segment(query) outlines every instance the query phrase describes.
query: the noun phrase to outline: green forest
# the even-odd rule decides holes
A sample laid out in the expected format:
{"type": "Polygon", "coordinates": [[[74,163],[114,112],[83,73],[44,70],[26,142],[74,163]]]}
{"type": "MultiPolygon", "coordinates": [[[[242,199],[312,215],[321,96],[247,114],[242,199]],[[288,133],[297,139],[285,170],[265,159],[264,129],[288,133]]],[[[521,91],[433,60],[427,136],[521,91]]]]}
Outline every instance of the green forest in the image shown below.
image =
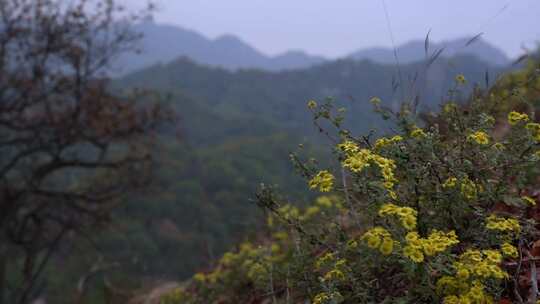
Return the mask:
{"type": "Polygon", "coordinates": [[[539,234],[540,102],[540,59],[536,51],[503,66],[473,54],[441,56],[443,49],[430,49],[429,34],[425,38],[425,59],[398,64],[351,58],[323,61],[312,66],[272,71],[256,67],[235,69],[206,65],[183,56],[166,63],[159,62],[110,78],[106,72],[116,55],[131,49],[140,37],[129,25],[144,20],[146,12],[129,16],[112,1],[96,1],[96,9],[88,10],[83,2],[66,9],[54,1],[11,0],[0,4],[0,48],[0,177],[0,229],[0,304],[21,303],[98,304],[315,303],[536,303],[539,296],[535,262],[540,256],[539,234]]]}

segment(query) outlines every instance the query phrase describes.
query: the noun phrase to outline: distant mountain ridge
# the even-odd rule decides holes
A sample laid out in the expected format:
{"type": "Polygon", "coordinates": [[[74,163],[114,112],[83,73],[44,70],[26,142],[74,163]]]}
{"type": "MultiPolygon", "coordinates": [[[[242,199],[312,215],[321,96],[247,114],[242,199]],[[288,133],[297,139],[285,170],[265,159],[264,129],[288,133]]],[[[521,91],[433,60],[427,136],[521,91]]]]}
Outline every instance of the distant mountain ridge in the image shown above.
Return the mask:
{"type": "MultiPolygon", "coordinates": [[[[224,35],[212,40],[194,31],[171,25],[158,24],[148,20],[135,25],[134,30],[141,33],[143,37],[139,46],[141,50],[141,54],[128,54],[119,58],[115,65],[115,74],[124,75],[159,63],[166,64],[182,57],[186,57],[200,64],[224,68],[229,70],[246,69],[258,69],[268,71],[278,71],[307,68],[330,61],[323,57],[311,55],[299,50],[291,51],[275,56],[267,56],[243,41],[234,35],[224,35]]],[[[439,43],[430,42],[430,53],[444,47],[441,57],[449,58],[460,55],[473,55],[489,64],[502,66],[507,64],[511,61],[504,53],[481,38],[468,45],[469,38],[462,38],[439,43]]],[[[369,48],[354,52],[344,57],[356,60],[368,60],[378,63],[395,63],[393,50],[389,48],[369,48]]],[[[405,64],[425,60],[424,41],[416,40],[398,46],[397,50],[400,62],[405,64]]]]}
{"type": "Polygon", "coordinates": [[[124,74],[159,63],[165,64],[182,57],[187,57],[200,64],[216,66],[232,70],[244,68],[254,68],[271,71],[277,71],[309,67],[324,62],[326,58],[306,54],[302,51],[290,51],[274,57],[265,55],[233,35],[224,35],[212,40],[194,31],[188,30],[175,26],[158,24],[148,21],[137,24],[134,28],[135,31],[141,33],[143,37],[140,44],[141,54],[129,54],[119,59],[115,67],[120,73],[124,74]]]}
{"type": "MultiPolygon", "coordinates": [[[[459,38],[454,40],[444,41],[439,43],[431,42],[429,44],[428,55],[434,53],[438,50],[442,49],[441,57],[449,58],[461,55],[472,55],[477,57],[483,61],[491,64],[501,66],[509,64],[511,61],[505,53],[499,49],[493,46],[481,38],[471,40],[471,38],[459,38]]],[[[425,41],[419,40],[414,40],[397,47],[398,58],[401,63],[410,63],[425,60],[426,56],[425,51],[425,41]]],[[[393,49],[380,47],[376,47],[357,51],[347,57],[357,60],[370,60],[379,63],[383,63],[387,64],[396,62],[393,49]]]]}

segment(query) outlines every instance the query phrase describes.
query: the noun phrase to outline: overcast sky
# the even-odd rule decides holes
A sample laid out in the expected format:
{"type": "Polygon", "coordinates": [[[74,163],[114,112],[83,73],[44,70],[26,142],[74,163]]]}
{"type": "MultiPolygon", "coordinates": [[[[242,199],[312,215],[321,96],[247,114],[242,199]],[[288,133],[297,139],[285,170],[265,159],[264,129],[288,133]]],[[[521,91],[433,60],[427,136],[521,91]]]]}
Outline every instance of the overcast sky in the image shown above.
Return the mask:
{"type": "MultiPolygon", "coordinates": [[[[233,34],[266,54],[273,55],[291,49],[300,49],[312,54],[323,55],[329,57],[338,57],[361,48],[376,46],[391,46],[391,40],[386,21],[383,0],[155,0],[158,4],[159,10],[155,17],[156,22],[174,24],[197,31],[212,39],[223,34],[233,34]]],[[[396,45],[412,39],[423,39],[430,28],[432,40],[437,41],[465,36],[471,36],[483,31],[485,39],[514,57],[521,53],[522,45],[531,47],[540,41],[540,0],[385,0],[396,45]]],[[[145,0],[119,0],[134,9],[142,4],[145,0]]]]}

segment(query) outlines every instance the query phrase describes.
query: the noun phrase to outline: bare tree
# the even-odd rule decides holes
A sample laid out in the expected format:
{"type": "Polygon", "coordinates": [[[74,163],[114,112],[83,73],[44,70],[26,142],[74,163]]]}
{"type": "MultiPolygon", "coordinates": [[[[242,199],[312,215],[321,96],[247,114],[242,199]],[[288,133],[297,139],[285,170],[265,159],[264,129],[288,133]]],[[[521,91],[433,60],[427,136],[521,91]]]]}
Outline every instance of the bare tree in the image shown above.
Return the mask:
{"type": "Polygon", "coordinates": [[[130,30],[130,24],[145,16],[128,12],[111,0],[0,0],[0,303],[28,303],[35,295],[38,279],[56,250],[66,237],[107,221],[111,210],[124,194],[141,188],[148,184],[151,159],[147,143],[148,136],[158,123],[169,118],[155,105],[138,106],[131,99],[112,95],[105,76],[112,61],[121,53],[134,50],[138,35],[130,30]],[[11,272],[10,278],[6,278],[6,272],[11,272]]]}

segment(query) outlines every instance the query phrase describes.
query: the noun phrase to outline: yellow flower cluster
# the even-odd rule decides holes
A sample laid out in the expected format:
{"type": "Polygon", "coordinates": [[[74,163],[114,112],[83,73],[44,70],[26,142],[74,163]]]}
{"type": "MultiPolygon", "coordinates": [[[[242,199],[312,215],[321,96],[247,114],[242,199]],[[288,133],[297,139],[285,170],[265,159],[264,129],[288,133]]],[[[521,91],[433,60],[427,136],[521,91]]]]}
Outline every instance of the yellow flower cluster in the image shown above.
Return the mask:
{"type": "Polygon", "coordinates": [[[372,154],[370,150],[366,149],[360,149],[355,153],[351,153],[342,163],[343,167],[347,168],[353,172],[358,173],[364,169],[370,166],[370,162],[372,158],[372,154]]]}
{"type": "Polygon", "coordinates": [[[265,277],[268,276],[268,271],[266,267],[262,264],[259,262],[255,261],[251,259],[246,259],[242,265],[242,267],[246,272],[246,276],[250,279],[255,281],[260,280],[265,277]]]}
{"type": "Polygon", "coordinates": [[[494,148],[499,151],[503,151],[505,148],[505,146],[501,143],[498,142],[494,144],[493,147],[494,148]]]}
{"type": "Polygon", "coordinates": [[[521,227],[518,221],[515,219],[510,218],[508,219],[496,216],[497,215],[492,214],[486,218],[486,228],[492,230],[496,230],[504,232],[511,232],[518,233],[521,231],[521,227]]]}
{"type": "Polygon", "coordinates": [[[446,304],[488,304],[495,303],[492,297],[488,295],[485,291],[485,287],[480,280],[476,280],[472,281],[471,286],[466,282],[461,281],[452,277],[446,276],[441,278],[438,282],[437,287],[442,290],[447,291],[446,294],[451,294],[444,298],[443,303],[446,304]],[[453,295],[448,291],[455,291],[453,295]]]}
{"type": "Polygon", "coordinates": [[[417,211],[410,207],[402,207],[389,203],[383,205],[379,210],[378,214],[381,216],[395,215],[398,216],[403,227],[408,230],[415,230],[417,223],[417,211]]]}
{"type": "Polygon", "coordinates": [[[327,272],[323,278],[324,281],[344,281],[345,279],[345,275],[341,270],[337,269],[333,269],[328,272],[327,272]]]}
{"type": "Polygon", "coordinates": [[[399,142],[403,140],[403,139],[401,136],[397,135],[390,138],[383,137],[379,139],[377,139],[374,146],[375,150],[378,150],[385,147],[399,142]]]}
{"type": "Polygon", "coordinates": [[[532,136],[535,141],[540,143],[540,124],[538,123],[529,123],[526,125],[526,129],[530,132],[532,136]]]}
{"type": "MultiPolygon", "coordinates": [[[[483,280],[492,279],[500,280],[505,278],[509,275],[503,270],[499,266],[504,256],[498,250],[483,250],[469,249],[459,256],[459,261],[454,263],[455,276],[443,276],[437,282],[437,292],[441,294],[445,295],[444,303],[476,303],[480,304],[489,303],[493,303],[493,299],[485,293],[484,288],[483,280]]],[[[515,249],[511,244],[505,244],[507,250],[515,249]]]]}
{"type": "Polygon", "coordinates": [[[359,150],[359,148],[357,144],[352,141],[348,140],[338,145],[338,148],[345,153],[350,156],[351,155],[358,152],[359,150]]]}
{"type": "Polygon", "coordinates": [[[316,199],[315,204],[306,208],[302,213],[296,207],[287,205],[277,210],[283,217],[288,218],[297,218],[301,221],[306,221],[311,219],[324,212],[334,210],[342,210],[343,206],[337,197],[331,196],[321,196],[316,199]],[[286,208],[285,212],[281,212],[282,208],[286,208]],[[286,216],[292,212],[292,215],[286,216]]]}
{"type": "Polygon", "coordinates": [[[348,240],[346,246],[347,249],[349,250],[356,249],[358,247],[358,243],[356,239],[353,238],[353,239],[348,240]]]}
{"type": "Polygon", "coordinates": [[[321,210],[320,207],[316,206],[311,206],[307,208],[306,207],[305,213],[299,218],[302,220],[307,220],[320,213],[321,210]]]}
{"type": "Polygon", "coordinates": [[[449,102],[444,105],[443,110],[445,113],[449,113],[453,112],[457,110],[457,104],[453,102],[449,102]]]}
{"type": "MultiPolygon", "coordinates": [[[[374,153],[368,149],[359,149],[357,145],[350,141],[346,141],[338,146],[339,149],[347,154],[347,158],[343,161],[342,166],[350,170],[355,173],[359,173],[373,163],[379,167],[384,179],[384,187],[389,190],[392,189],[397,181],[394,174],[394,170],[396,166],[394,161],[374,153]]],[[[400,140],[398,136],[393,139],[393,141],[400,140]]]]}
{"type": "Polygon", "coordinates": [[[316,200],[316,205],[322,208],[326,208],[328,209],[332,208],[343,209],[343,206],[341,202],[337,196],[332,195],[330,196],[319,196],[316,200]]]}
{"type": "Polygon", "coordinates": [[[451,188],[455,187],[457,182],[457,178],[455,177],[450,177],[442,184],[443,188],[451,188]]]}
{"type": "Polygon", "coordinates": [[[317,106],[317,102],[313,100],[309,100],[311,101],[308,101],[307,105],[309,109],[315,109],[317,106]]]}
{"type": "Polygon", "coordinates": [[[286,204],[278,209],[277,211],[281,217],[287,220],[291,220],[298,219],[300,215],[300,212],[298,208],[289,204],[286,204]]]}
{"type": "Polygon", "coordinates": [[[317,259],[316,264],[316,269],[320,269],[335,261],[335,256],[332,252],[328,252],[324,254],[324,255],[317,259]]]}
{"type": "Polygon", "coordinates": [[[309,182],[309,187],[312,189],[318,188],[320,192],[328,192],[332,190],[334,183],[335,177],[330,173],[326,170],[323,170],[316,174],[309,182]]]}
{"type": "Polygon", "coordinates": [[[376,106],[380,105],[381,101],[381,99],[377,97],[374,97],[370,99],[370,103],[371,103],[376,106]]]}
{"type": "Polygon", "coordinates": [[[521,199],[526,203],[532,206],[535,206],[536,204],[536,200],[528,196],[522,196],[521,199]]]}
{"type": "MultiPolygon", "coordinates": [[[[466,177],[459,181],[460,185],[460,190],[463,196],[468,199],[470,200],[476,198],[478,192],[482,192],[483,188],[479,185],[476,184],[471,180],[467,177],[466,177]]],[[[442,184],[443,188],[447,189],[456,187],[458,183],[458,179],[455,177],[450,177],[442,184]]]]}
{"type": "Polygon", "coordinates": [[[420,128],[415,128],[411,131],[410,135],[411,137],[419,139],[422,138],[427,137],[427,134],[420,128]]]}
{"type": "Polygon", "coordinates": [[[482,131],[478,131],[473,133],[468,136],[468,139],[475,142],[480,145],[488,145],[489,143],[489,138],[488,134],[482,131]]]}
{"type": "Polygon", "coordinates": [[[517,248],[509,243],[506,242],[501,245],[501,250],[504,255],[510,257],[514,258],[518,257],[518,252],[517,248]]]}
{"type": "Polygon", "coordinates": [[[499,251],[490,249],[484,250],[469,249],[460,256],[459,261],[454,263],[454,267],[458,278],[465,280],[472,276],[485,279],[489,278],[502,279],[508,275],[501,269],[499,265],[502,262],[503,256],[499,251]]]}
{"type": "Polygon", "coordinates": [[[470,200],[476,198],[478,192],[483,189],[479,186],[481,185],[477,185],[467,177],[461,181],[461,192],[464,197],[470,200]]]}
{"type": "Polygon", "coordinates": [[[395,179],[394,171],[396,167],[394,160],[389,159],[376,154],[373,154],[372,158],[376,165],[380,168],[382,176],[383,176],[384,180],[384,187],[389,190],[392,189],[397,181],[396,177],[395,179]]]}
{"type": "MultiPolygon", "coordinates": [[[[267,269],[263,263],[269,263],[273,261],[273,256],[269,255],[266,255],[267,251],[264,247],[256,248],[250,243],[247,242],[240,245],[238,252],[226,252],[219,261],[218,266],[211,272],[206,274],[201,272],[194,274],[193,279],[195,282],[207,284],[214,284],[231,273],[231,269],[242,271],[245,276],[253,280],[256,280],[267,275],[267,269]]],[[[275,248],[270,247],[272,254],[278,254],[279,248],[275,248]]]]}
{"type": "Polygon", "coordinates": [[[344,259],[340,259],[334,264],[334,268],[326,273],[323,278],[324,281],[331,281],[338,282],[343,281],[346,279],[345,272],[347,272],[347,261],[344,259]]]}
{"type": "Polygon", "coordinates": [[[457,75],[456,75],[455,79],[458,84],[464,84],[466,83],[466,79],[464,75],[463,74],[459,74],[457,75]]]}
{"type": "Polygon", "coordinates": [[[313,300],[313,304],[324,304],[335,303],[339,303],[343,301],[343,296],[337,291],[333,291],[335,292],[323,292],[316,295],[313,300]]]}
{"type": "Polygon", "coordinates": [[[206,281],[206,275],[203,273],[199,273],[201,272],[197,273],[193,276],[193,279],[198,282],[202,282],[206,281]]]}
{"type": "Polygon", "coordinates": [[[391,236],[389,232],[385,229],[381,227],[375,227],[366,232],[362,237],[363,240],[366,240],[367,244],[370,248],[376,249],[378,248],[383,255],[388,255],[392,253],[394,246],[394,241],[391,236]]]}
{"type": "Polygon", "coordinates": [[[515,125],[522,122],[526,122],[530,120],[529,119],[528,115],[523,113],[524,114],[517,112],[513,111],[508,114],[508,121],[510,125],[515,125]]]}
{"type": "Polygon", "coordinates": [[[421,238],[417,232],[409,232],[406,236],[407,245],[403,249],[404,256],[410,259],[414,262],[419,263],[423,261],[425,256],[433,256],[444,251],[448,248],[460,242],[454,230],[447,233],[442,232],[434,229],[431,234],[426,238],[421,238]]]}

